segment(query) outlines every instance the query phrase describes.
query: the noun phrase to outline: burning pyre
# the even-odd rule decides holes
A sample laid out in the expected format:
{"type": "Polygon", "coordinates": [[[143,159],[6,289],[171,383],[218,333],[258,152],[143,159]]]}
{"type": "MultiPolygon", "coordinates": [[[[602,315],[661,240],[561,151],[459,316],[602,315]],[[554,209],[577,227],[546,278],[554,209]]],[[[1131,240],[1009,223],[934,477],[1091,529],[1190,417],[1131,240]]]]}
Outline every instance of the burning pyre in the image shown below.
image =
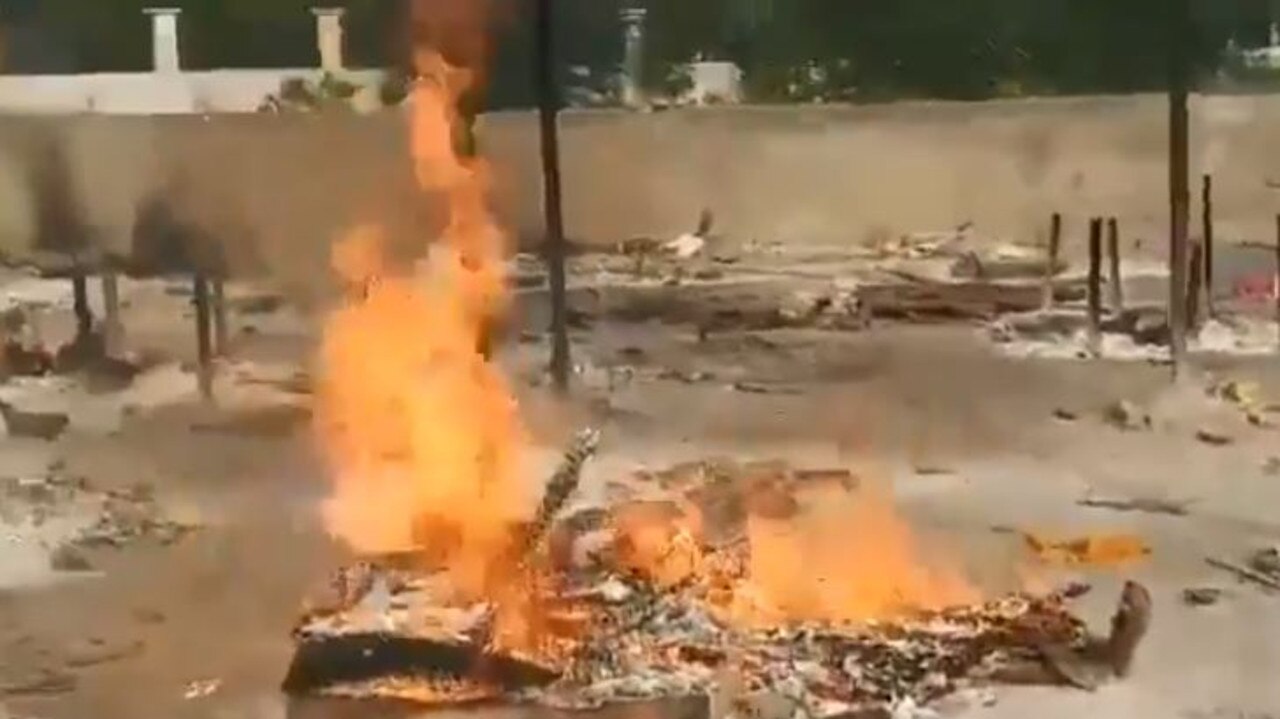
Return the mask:
{"type": "Polygon", "coordinates": [[[593,450],[596,436],[580,434],[551,483],[535,519],[513,530],[519,581],[537,638],[517,644],[495,641],[492,624],[499,600],[471,601],[452,584],[447,571],[424,566],[419,555],[384,556],[342,573],[335,603],[312,608],[296,630],[298,651],[285,683],[286,691],[344,697],[406,700],[431,705],[481,701],[529,701],[566,709],[592,709],[614,703],[722,694],[728,676],[738,677],[740,697],[765,693],[781,697],[807,717],[843,716],[907,705],[922,706],[963,688],[1002,681],[1055,683],[1088,687],[1109,675],[1122,675],[1128,666],[1113,665],[1114,643],[1138,628],[1126,652],[1142,637],[1149,608],[1136,626],[1123,612],[1144,589],[1129,587],[1111,639],[1096,639],[1068,609],[1065,596],[1021,594],[945,608],[922,610],[905,605],[886,618],[858,622],[825,620],[760,621],[773,613],[743,610],[743,606],[766,602],[752,586],[749,538],[740,534],[713,547],[677,513],[667,513],[665,553],[637,565],[632,538],[636,503],[553,519],[574,487],[583,460],[593,450]],[[591,550],[565,563],[552,558],[557,532],[573,532],[591,550]],[[687,551],[684,573],[663,570],[663,560],[687,551]]]}

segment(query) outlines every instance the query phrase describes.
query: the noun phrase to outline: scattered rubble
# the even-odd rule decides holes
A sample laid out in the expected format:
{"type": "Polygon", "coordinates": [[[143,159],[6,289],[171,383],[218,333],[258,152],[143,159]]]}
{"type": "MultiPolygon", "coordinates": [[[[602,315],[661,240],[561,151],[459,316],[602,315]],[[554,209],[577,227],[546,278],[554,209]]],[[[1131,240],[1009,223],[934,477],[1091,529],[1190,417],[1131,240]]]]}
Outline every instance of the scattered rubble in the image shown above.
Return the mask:
{"type": "Polygon", "coordinates": [[[1205,428],[1200,428],[1195,435],[1196,439],[1202,443],[1217,447],[1228,446],[1234,443],[1234,438],[1226,434],[1219,431],[1205,428]]]}
{"type": "Polygon", "coordinates": [[[67,428],[69,424],[68,414],[57,412],[38,412],[21,410],[8,402],[0,401],[0,413],[5,423],[8,433],[12,437],[38,439],[46,441],[52,441],[58,438],[67,428]]]}
{"type": "MultiPolygon", "coordinates": [[[[1206,561],[1210,566],[1230,572],[1242,580],[1249,581],[1271,590],[1280,590],[1280,573],[1274,573],[1260,570],[1246,566],[1227,560],[1215,557],[1207,557],[1206,561]]],[[[1262,550],[1251,559],[1255,561],[1264,556],[1268,550],[1262,550]]]]}
{"type": "Polygon", "coordinates": [[[140,485],[122,490],[98,491],[82,478],[51,471],[47,476],[0,479],[0,522],[11,527],[36,529],[56,518],[68,519],[65,531],[56,537],[43,537],[39,540],[50,544],[50,567],[57,571],[70,572],[92,571],[93,567],[82,550],[99,547],[122,547],[141,541],[150,541],[165,546],[176,543],[196,527],[166,518],[148,486],[140,485]]]}
{"type": "Polygon", "coordinates": [[[1182,598],[1184,603],[1190,606],[1202,607],[1217,604],[1224,595],[1224,590],[1214,587],[1196,587],[1185,589],[1182,593],[1182,598]]]}
{"type": "Polygon", "coordinates": [[[185,688],[183,694],[183,699],[187,701],[205,698],[213,695],[221,688],[222,680],[215,678],[213,679],[203,679],[190,682],[185,688]]]}
{"type": "Polygon", "coordinates": [[[1189,507],[1193,502],[1189,500],[1174,500],[1142,497],[1121,499],[1115,498],[1100,498],[1091,496],[1077,501],[1078,505],[1086,507],[1108,509],[1121,512],[1134,512],[1175,516],[1186,516],[1189,512],[1189,507]]]}
{"type": "Polygon", "coordinates": [[[91,572],[95,568],[80,549],[68,544],[63,544],[54,549],[50,556],[50,566],[54,571],[65,572],[91,572]]]}
{"type": "Polygon", "coordinates": [[[1125,400],[1119,400],[1107,406],[1103,411],[1103,418],[1105,422],[1119,429],[1129,431],[1147,429],[1152,428],[1152,419],[1150,414],[1142,411],[1132,402],[1125,400]]]}

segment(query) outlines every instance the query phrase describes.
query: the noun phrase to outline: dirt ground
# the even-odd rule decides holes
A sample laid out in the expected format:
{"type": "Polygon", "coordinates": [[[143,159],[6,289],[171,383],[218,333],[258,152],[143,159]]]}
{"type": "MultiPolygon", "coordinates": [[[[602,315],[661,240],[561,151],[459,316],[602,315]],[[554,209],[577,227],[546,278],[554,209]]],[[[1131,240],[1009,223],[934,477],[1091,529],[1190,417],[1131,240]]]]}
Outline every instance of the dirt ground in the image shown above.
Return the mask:
{"type": "MultiPolygon", "coordinates": [[[[1091,693],[1062,689],[1000,689],[994,706],[966,708],[963,717],[1280,717],[1280,598],[1206,565],[1209,554],[1243,562],[1252,550],[1280,542],[1280,479],[1274,467],[1280,429],[1250,426],[1236,409],[1206,396],[1207,374],[1258,382],[1267,396],[1280,399],[1280,359],[1200,357],[1186,387],[1171,388],[1168,367],[1138,362],[1009,359],[999,355],[972,324],[913,326],[879,323],[860,331],[723,328],[700,340],[691,322],[668,318],[634,321],[601,313],[574,334],[577,392],[569,404],[551,401],[537,369],[545,362],[543,296],[535,290],[521,295],[516,326],[503,351],[540,454],[552,458],[569,431],[596,422],[604,431],[602,454],[587,472],[588,493],[636,468],[707,456],[781,457],[812,465],[845,465],[892,484],[899,504],[929,546],[944,548],[991,592],[1010,585],[1023,558],[1020,540],[1002,527],[1064,533],[1134,531],[1153,548],[1149,559],[1122,569],[1077,570],[1069,575],[1094,584],[1081,609],[1101,629],[1123,579],[1146,582],[1155,598],[1154,625],[1131,678],[1091,693]],[[1085,495],[1189,500],[1187,516],[1122,513],[1078,505],[1085,495]],[[1122,398],[1151,413],[1152,428],[1124,431],[1103,422],[1103,408],[1122,398]],[[1226,590],[1216,606],[1185,606],[1183,589],[1204,586],[1226,590]],[[1195,439],[1202,429],[1230,438],[1222,447],[1195,439]]],[[[233,287],[233,360],[221,369],[216,409],[199,405],[193,376],[176,364],[190,360],[194,334],[181,284],[156,281],[126,285],[129,345],[162,352],[169,360],[120,393],[96,394],[74,385],[11,382],[0,393],[12,401],[67,408],[72,425],[58,441],[0,438],[0,475],[40,474],[51,462],[105,490],[146,483],[168,513],[200,527],[168,547],[149,543],[86,552],[96,572],[88,576],[49,572],[34,562],[29,537],[9,531],[0,545],[0,715],[37,719],[261,718],[338,716],[328,707],[289,706],[277,689],[291,655],[289,631],[304,593],[342,560],[343,550],[323,533],[316,511],[328,488],[303,412],[278,411],[280,407],[305,407],[309,399],[264,381],[305,367],[315,347],[316,322],[284,308],[267,311],[251,302],[252,287],[233,287]],[[33,688],[32,676],[61,680],[33,688]]],[[[55,285],[44,331],[65,336],[71,321],[55,285]]],[[[579,303],[611,291],[584,287],[574,296],[579,303]]],[[[40,285],[10,278],[5,291],[40,285]]]]}

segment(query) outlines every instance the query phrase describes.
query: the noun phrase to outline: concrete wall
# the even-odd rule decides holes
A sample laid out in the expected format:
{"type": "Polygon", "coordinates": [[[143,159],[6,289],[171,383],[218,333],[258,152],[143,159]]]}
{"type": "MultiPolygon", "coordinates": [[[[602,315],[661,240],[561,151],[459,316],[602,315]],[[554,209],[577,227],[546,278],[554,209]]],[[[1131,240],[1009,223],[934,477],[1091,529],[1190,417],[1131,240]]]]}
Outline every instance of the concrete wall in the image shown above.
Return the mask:
{"type": "MultiPolygon", "coordinates": [[[[858,243],[876,235],[944,228],[973,220],[980,231],[1012,239],[1030,239],[1042,231],[1051,210],[1062,210],[1077,233],[1089,214],[1118,214],[1127,229],[1160,245],[1166,226],[1166,106],[1158,96],[964,104],[912,103],[860,108],[704,108],[648,114],[572,112],[563,117],[564,181],[568,227],[573,239],[608,244],[636,235],[668,236],[690,229],[703,205],[715,209],[721,230],[734,238],[797,243],[858,243]]],[[[435,213],[412,187],[402,117],[392,112],[369,116],[341,115],[9,118],[0,124],[0,248],[12,254],[31,247],[37,237],[31,168],[62,162],[73,202],[93,241],[123,254],[135,247],[138,208],[162,198],[182,227],[225,244],[239,266],[265,265],[301,286],[326,273],[326,245],[355,222],[383,221],[409,246],[431,236],[435,213]]],[[[1214,97],[1193,101],[1193,166],[1215,172],[1220,235],[1270,238],[1280,198],[1264,181],[1280,178],[1280,97],[1214,97]]],[[[482,146],[493,162],[496,203],[515,234],[537,236],[541,201],[536,119],[531,113],[503,113],[482,118],[482,146]]]]}
{"type": "MultiPolygon", "coordinates": [[[[38,114],[96,113],[133,115],[225,113],[253,113],[268,95],[277,93],[284,81],[294,78],[316,79],[321,72],[314,69],[246,69],[234,70],[192,71],[169,73],[110,73],[75,75],[26,75],[0,76],[0,113],[13,114],[33,113],[38,114]]],[[[342,77],[359,85],[376,88],[384,73],[374,70],[342,71],[342,77]]]]}

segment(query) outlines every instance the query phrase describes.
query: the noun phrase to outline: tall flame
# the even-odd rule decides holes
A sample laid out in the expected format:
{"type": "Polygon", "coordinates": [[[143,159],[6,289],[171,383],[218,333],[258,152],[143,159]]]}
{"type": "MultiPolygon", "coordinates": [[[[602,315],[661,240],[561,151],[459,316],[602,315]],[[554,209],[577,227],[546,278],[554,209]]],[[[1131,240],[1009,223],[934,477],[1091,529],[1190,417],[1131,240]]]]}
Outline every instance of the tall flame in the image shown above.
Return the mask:
{"type": "Polygon", "coordinates": [[[513,398],[501,374],[481,350],[490,319],[504,309],[503,236],[487,207],[488,176],[480,160],[458,156],[456,139],[461,130],[457,105],[470,86],[472,73],[450,66],[435,48],[418,47],[414,57],[418,77],[408,99],[411,151],[415,174],[426,200],[442,202],[448,215],[439,239],[428,246],[427,259],[410,268],[391,266],[384,251],[379,227],[360,227],[334,247],[334,270],[350,289],[350,299],[327,319],[319,360],[317,428],[334,470],[335,491],[324,508],[330,531],[362,553],[420,549],[444,562],[463,591],[486,592],[490,573],[510,542],[510,527],[527,504],[515,468],[524,435],[513,398]]]}

